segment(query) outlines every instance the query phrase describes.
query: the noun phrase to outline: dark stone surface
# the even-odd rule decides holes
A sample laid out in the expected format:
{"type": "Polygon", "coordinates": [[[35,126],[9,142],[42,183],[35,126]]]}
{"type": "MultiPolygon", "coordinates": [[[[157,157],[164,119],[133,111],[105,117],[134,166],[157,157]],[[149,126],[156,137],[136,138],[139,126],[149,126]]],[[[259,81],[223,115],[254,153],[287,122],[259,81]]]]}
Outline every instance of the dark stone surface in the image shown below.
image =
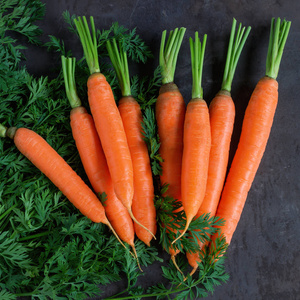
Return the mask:
{"type": "MultiPolygon", "coordinates": [[[[39,23],[44,30],[44,41],[47,41],[47,35],[54,35],[64,39],[67,48],[72,49],[73,53],[81,55],[81,47],[78,40],[68,33],[62,17],[63,11],[67,10],[72,14],[94,16],[97,28],[108,28],[114,20],[131,29],[136,26],[139,34],[150,46],[155,55],[155,59],[147,65],[147,72],[151,73],[157,65],[161,30],[184,26],[188,29],[178,60],[175,81],[188,102],[191,95],[191,75],[188,37],[193,36],[196,29],[201,36],[207,32],[208,38],[205,59],[203,80],[204,96],[208,103],[220,88],[230,28],[233,16],[245,25],[252,25],[252,30],[238,65],[232,89],[232,95],[235,101],[237,114],[232,144],[231,159],[238,141],[244,111],[256,82],[264,75],[270,23],[272,17],[281,17],[293,22],[283,57],[278,78],[279,84],[279,102],[267,148],[250,192],[239,224],[227,254],[226,268],[231,277],[229,283],[218,287],[213,295],[206,299],[225,300],[254,300],[300,299],[300,257],[299,253],[300,237],[300,220],[299,216],[300,204],[300,125],[299,121],[300,105],[298,94],[300,75],[299,61],[300,35],[300,2],[296,0],[287,1],[283,0],[252,1],[240,0],[216,1],[204,0],[169,1],[145,0],[112,0],[108,1],[90,0],[46,0],[46,19],[39,23]]],[[[28,62],[29,70],[38,75],[47,75],[47,70],[58,64],[57,58],[31,46],[27,51],[29,56],[28,62]]],[[[157,264],[148,269],[142,280],[144,285],[152,285],[161,280],[160,269],[157,264]]],[[[106,295],[113,294],[125,288],[122,282],[107,288],[106,295]]],[[[162,254],[164,258],[168,258],[167,254],[162,254]]]]}

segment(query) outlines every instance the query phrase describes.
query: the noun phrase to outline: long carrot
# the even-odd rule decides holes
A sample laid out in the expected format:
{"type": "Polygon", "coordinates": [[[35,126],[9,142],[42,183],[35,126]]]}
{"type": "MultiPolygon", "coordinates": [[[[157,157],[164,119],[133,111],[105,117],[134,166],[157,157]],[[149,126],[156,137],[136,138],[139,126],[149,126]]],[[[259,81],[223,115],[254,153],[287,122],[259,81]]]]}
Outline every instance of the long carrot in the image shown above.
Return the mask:
{"type": "Polygon", "coordinates": [[[70,115],[72,132],[84,169],[95,192],[99,196],[105,193],[107,198],[104,207],[108,219],[120,238],[131,246],[137,259],[136,250],[134,244],[134,234],[135,234],[132,220],[127,210],[116,196],[113,187],[111,178],[98,134],[95,127],[94,121],[92,117],[81,104],[81,102],[76,90],[75,77],[75,68],[76,58],[61,57],[65,84],[66,94],[72,108],[70,115]]]}
{"type": "MultiPolygon", "coordinates": [[[[236,228],[246,201],[247,196],[264,153],[271,129],[278,100],[278,83],[276,80],[283,51],[287,38],[291,23],[285,20],[282,23],[279,17],[276,22],[273,17],[271,24],[270,37],[266,65],[266,73],[264,77],[259,80],[252,94],[245,112],[239,143],[228,175],[217,211],[216,215],[226,220],[225,226],[221,226],[221,234],[225,236],[227,244],[230,244],[233,235],[236,228]]],[[[213,241],[217,238],[215,234],[213,241]]]]}
{"type": "Polygon", "coordinates": [[[89,106],[94,119],[95,124],[104,152],[108,165],[116,195],[127,209],[132,219],[147,230],[149,230],[137,221],[132,212],[132,200],[134,191],[133,182],[133,169],[131,157],[122,120],[113,95],[111,88],[104,75],[100,73],[100,69],[98,59],[96,34],[93,17],[90,18],[92,33],[90,31],[89,26],[85,17],[81,18],[79,17],[74,20],[83,48],[86,60],[91,74],[87,81],[89,106]]]}
{"type": "MultiPolygon", "coordinates": [[[[230,145],[235,116],[235,106],[231,94],[231,90],[232,82],[239,57],[251,29],[249,26],[246,31],[240,22],[236,36],[235,38],[236,20],[233,19],[225,67],[221,89],[213,99],[210,104],[209,109],[211,132],[211,144],[207,182],[205,196],[201,205],[196,215],[196,217],[209,213],[211,217],[215,215],[224,183],[227,169],[230,145]]],[[[199,256],[199,252],[191,253],[186,254],[189,263],[193,268],[191,275],[197,270],[198,264],[201,260],[199,256]]],[[[203,250],[206,245],[208,245],[209,241],[205,243],[198,241],[200,250],[203,250]]]]}
{"type": "Polygon", "coordinates": [[[20,152],[26,157],[44,174],[48,177],[51,181],[68,199],[81,213],[96,223],[102,223],[106,225],[110,228],[121,244],[125,247],[106,217],[104,208],[99,199],[77,174],[55,150],[39,135],[33,131],[25,128],[18,128],[14,127],[6,128],[0,124],[0,137],[5,137],[7,136],[12,139],[20,152]]]}
{"type": "MultiPolygon", "coordinates": [[[[156,118],[160,143],[159,153],[164,162],[161,163],[162,169],[162,173],[160,176],[161,185],[169,184],[167,192],[164,196],[169,196],[178,201],[181,201],[181,173],[183,146],[183,135],[184,119],[186,108],[185,102],[177,86],[174,82],[174,77],[178,55],[186,29],[184,27],[170,31],[168,38],[166,43],[167,30],[163,31],[161,39],[159,62],[161,70],[163,84],[160,89],[156,104],[156,118]]],[[[175,261],[175,255],[179,253],[178,249],[169,248],[168,251],[175,266],[179,269],[175,261]]],[[[174,230],[166,224],[168,230],[174,230]]]]}
{"type": "MultiPolygon", "coordinates": [[[[156,212],[154,204],[154,188],[150,160],[146,143],[143,139],[142,126],[142,112],[139,104],[131,95],[131,90],[129,72],[127,59],[127,55],[120,42],[119,49],[115,38],[112,42],[108,41],[107,44],[108,53],[117,75],[121,88],[122,97],[119,101],[118,106],[123,123],[132,160],[133,166],[134,190],[132,209],[133,213],[137,220],[147,228],[155,235],[157,229],[156,220],[156,212]]],[[[149,246],[152,239],[152,235],[138,224],[134,224],[136,234],[140,240],[141,240],[149,246]]]]}
{"type": "Polygon", "coordinates": [[[204,35],[202,46],[198,36],[198,32],[195,32],[195,42],[190,37],[190,42],[193,82],[192,99],[188,104],[185,117],[184,128],[184,143],[182,163],[181,183],[182,197],[182,202],[186,217],[186,225],[182,233],[171,243],[174,243],[184,235],[188,228],[190,223],[197,213],[203,201],[205,194],[208,172],[209,156],[211,144],[211,137],[208,106],[203,99],[203,90],[201,86],[203,63],[207,35],[204,35]]]}

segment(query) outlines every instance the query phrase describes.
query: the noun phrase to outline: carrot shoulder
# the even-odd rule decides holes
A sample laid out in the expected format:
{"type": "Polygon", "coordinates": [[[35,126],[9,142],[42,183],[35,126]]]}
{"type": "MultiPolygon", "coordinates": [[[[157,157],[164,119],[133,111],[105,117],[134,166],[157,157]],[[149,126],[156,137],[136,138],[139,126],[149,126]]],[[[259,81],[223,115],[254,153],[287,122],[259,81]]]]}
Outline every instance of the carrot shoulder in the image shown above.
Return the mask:
{"type": "Polygon", "coordinates": [[[273,17],[272,22],[266,68],[266,76],[261,79],[256,86],[252,94],[245,112],[240,139],[224,188],[216,215],[225,219],[225,226],[221,226],[221,232],[225,237],[228,244],[230,243],[233,235],[238,223],[250,189],[265,150],[270,133],[275,113],[278,100],[278,84],[276,80],[283,51],[291,23],[284,20],[281,25],[281,21],[278,17],[277,22],[273,17]]]}

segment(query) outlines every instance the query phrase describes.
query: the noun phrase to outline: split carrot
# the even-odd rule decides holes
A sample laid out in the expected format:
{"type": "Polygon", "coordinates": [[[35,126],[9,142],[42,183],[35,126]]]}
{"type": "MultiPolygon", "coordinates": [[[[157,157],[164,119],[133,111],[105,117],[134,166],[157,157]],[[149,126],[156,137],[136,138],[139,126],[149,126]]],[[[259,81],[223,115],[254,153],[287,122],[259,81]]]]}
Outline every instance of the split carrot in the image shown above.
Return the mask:
{"type": "Polygon", "coordinates": [[[106,199],[104,207],[106,215],[108,219],[120,238],[131,246],[138,261],[136,250],[134,244],[134,234],[135,234],[132,220],[127,210],[116,196],[114,190],[111,179],[106,160],[99,137],[97,133],[93,118],[82,105],[76,89],[75,76],[75,67],[76,59],[62,56],[62,66],[64,77],[66,92],[66,94],[72,108],[70,115],[72,132],[84,169],[94,190],[99,197],[105,193],[106,195],[106,199]]]}
{"type": "Polygon", "coordinates": [[[156,220],[156,212],[154,204],[154,188],[150,160],[147,146],[143,138],[142,127],[142,112],[140,106],[134,97],[132,97],[131,92],[130,79],[126,52],[122,47],[121,42],[118,47],[116,40],[114,38],[112,42],[108,41],[107,44],[108,53],[118,78],[121,88],[122,97],[119,101],[118,106],[124,127],[133,165],[134,192],[132,206],[133,215],[135,216],[139,223],[143,224],[152,234],[147,231],[142,227],[137,224],[134,224],[136,234],[140,240],[149,246],[152,239],[152,235],[155,235],[157,229],[156,220]]]}
{"type": "MultiPolygon", "coordinates": [[[[196,215],[196,218],[204,214],[210,214],[210,217],[215,216],[224,184],[227,169],[231,138],[233,130],[235,115],[235,106],[231,94],[231,90],[232,82],[239,57],[251,29],[249,26],[246,31],[240,22],[236,36],[235,38],[236,20],[233,19],[225,67],[221,89],[210,103],[209,109],[211,132],[211,144],[207,182],[205,196],[201,205],[196,215]]],[[[193,268],[191,275],[197,270],[200,260],[199,252],[186,254],[189,263],[193,268]]],[[[209,244],[209,241],[203,243],[199,240],[198,242],[200,251],[205,249],[205,246],[209,244]]]]}
{"type": "MultiPolygon", "coordinates": [[[[162,172],[160,179],[161,185],[167,184],[168,188],[165,196],[169,196],[177,201],[181,201],[181,173],[183,146],[183,131],[186,106],[183,97],[174,81],[175,72],[178,55],[186,29],[184,27],[170,31],[168,38],[166,43],[167,30],[163,31],[161,39],[159,62],[161,70],[163,84],[160,89],[156,104],[156,118],[160,143],[159,153],[163,161],[161,162],[162,172]]],[[[175,266],[180,271],[175,260],[175,255],[181,252],[177,249],[170,248],[164,250],[168,251],[175,266]]],[[[169,231],[176,231],[170,227],[166,225],[169,231]]],[[[182,207],[176,211],[182,210],[182,207]]]]}
{"type": "Polygon", "coordinates": [[[203,99],[203,90],[201,84],[205,48],[207,36],[204,35],[202,46],[198,36],[198,32],[195,32],[195,41],[190,37],[190,43],[192,67],[193,83],[192,96],[192,100],[188,103],[185,117],[184,130],[182,168],[181,179],[182,201],[183,206],[186,216],[186,225],[184,229],[181,233],[172,243],[174,243],[184,235],[193,219],[197,213],[203,201],[205,194],[208,172],[209,157],[211,144],[211,137],[209,115],[207,103],[203,99]]]}
{"type": "Polygon", "coordinates": [[[125,247],[105,215],[105,211],[99,199],[77,174],[55,150],[39,135],[33,131],[25,128],[18,128],[14,127],[6,128],[0,124],[0,137],[8,137],[12,139],[20,152],[26,157],[44,174],[48,177],[51,181],[68,199],[80,212],[94,222],[99,223],[101,222],[109,227],[117,238],[120,243],[125,247]]]}
{"type": "Polygon", "coordinates": [[[83,48],[85,57],[91,74],[87,81],[89,105],[93,116],[97,132],[99,136],[108,165],[115,192],[118,198],[126,208],[134,221],[147,230],[149,230],[137,221],[132,212],[132,200],[134,191],[133,180],[133,169],[131,157],[123,124],[118,108],[116,104],[112,90],[104,75],[100,71],[97,48],[97,40],[95,27],[93,17],[90,18],[92,33],[90,31],[89,26],[85,17],[81,18],[79,17],[74,20],[83,48]]]}
{"type": "MultiPolygon", "coordinates": [[[[225,184],[217,211],[216,215],[226,220],[225,226],[220,227],[220,232],[226,239],[226,241],[229,245],[236,228],[246,201],[247,196],[264,153],[270,133],[275,113],[278,100],[278,83],[276,79],[278,74],[280,63],[290,27],[291,23],[285,20],[282,23],[279,17],[276,22],[274,17],[271,23],[270,37],[266,65],[266,73],[264,77],[259,80],[252,94],[245,112],[239,143],[228,175],[225,184]]],[[[215,234],[213,241],[217,238],[215,234]]]]}

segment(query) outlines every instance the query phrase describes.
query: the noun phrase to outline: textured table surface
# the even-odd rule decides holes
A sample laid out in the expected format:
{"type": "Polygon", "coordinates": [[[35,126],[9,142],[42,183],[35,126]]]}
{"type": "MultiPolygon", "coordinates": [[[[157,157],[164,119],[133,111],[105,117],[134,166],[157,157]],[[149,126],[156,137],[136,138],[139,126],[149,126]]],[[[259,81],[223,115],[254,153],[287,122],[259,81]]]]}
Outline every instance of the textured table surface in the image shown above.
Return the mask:
{"type": "MultiPolygon", "coordinates": [[[[230,0],[226,1],[194,0],[177,1],[153,0],[112,0],[108,1],[92,0],[46,0],[46,18],[40,24],[44,31],[44,42],[52,34],[63,39],[68,47],[81,55],[80,43],[68,32],[62,16],[63,11],[68,10],[70,14],[94,16],[97,29],[106,28],[116,21],[130,29],[137,27],[138,32],[151,48],[155,56],[154,60],[147,64],[145,72],[150,74],[158,64],[159,43],[162,30],[183,26],[187,28],[183,46],[179,54],[175,79],[187,102],[191,96],[191,74],[188,38],[198,29],[200,35],[208,34],[203,75],[204,98],[209,102],[220,88],[229,34],[233,17],[246,26],[250,25],[252,29],[238,65],[232,88],[232,95],[236,105],[236,120],[232,145],[231,158],[238,141],[244,111],[256,82],[264,75],[271,17],[282,17],[293,22],[283,56],[278,78],[279,86],[279,101],[268,145],[250,192],[239,224],[227,253],[226,268],[231,277],[229,282],[217,288],[213,295],[206,299],[225,300],[254,300],[300,299],[300,257],[299,253],[300,237],[300,220],[299,216],[300,204],[300,103],[299,99],[300,59],[299,51],[300,47],[300,1],[266,0],[260,1],[230,0]]],[[[47,70],[59,62],[49,54],[31,46],[28,50],[28,70],[37,75],[47,75],[47,70]],[[35,63],[37,56],[40,63],[35,63]]],[[[142,283],[146,285],[156,284],[161,278],[160,269],[157,264],[147,269],[142,283]]],[[[108,288],[105,295],[120,291],[123,287],[122,282],[108,288]]],[[[163,254],[164,258],[168,259],[167,255],[163,254]]]]}

